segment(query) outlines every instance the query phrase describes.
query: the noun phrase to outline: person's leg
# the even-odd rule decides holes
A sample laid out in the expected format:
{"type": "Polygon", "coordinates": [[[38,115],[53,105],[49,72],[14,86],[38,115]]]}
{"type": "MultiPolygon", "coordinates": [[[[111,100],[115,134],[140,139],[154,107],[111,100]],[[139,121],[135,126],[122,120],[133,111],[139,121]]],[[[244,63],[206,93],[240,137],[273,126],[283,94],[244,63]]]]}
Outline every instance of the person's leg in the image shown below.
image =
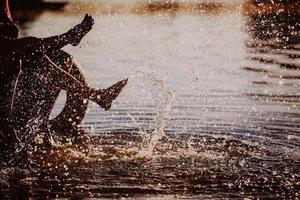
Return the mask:
{"type": "Polygon", "coordinates": [[[78,94],[87,99],[93,101],[106,110],[109,110],[111,106],[112,101],[115,100],[123,88],[127,83],[127,79],[118,82],[106,89],[98,89],[92,88],[87,85],[82,83],[79,81],[74,77],[62,69],[57,66],[48,56],[44,56],[47,61],[48,59],[47,72],[51,74],[52,79],[51,81],[56,87],[67,91],[68,92],[78,94]]]}
{"type": "MultiPolygon", "coordinates": [[[[79,136],[82,131],[79,130],[78,126],[82,121],[85,115],[88,106],[88,102],[82,96],[82,95],[66,92],[66,101],[61,112],[49,121],[49,123],[52,132],[57,133],[61,136],[67,140],[71,139],[75,139],[79,136]]],[[[81,67],[79,63],[72,58],[69,54],[63,51],[59,50],[52,53],[47,56],[60,68],[67,72],[73,76],[83,84],[88,85],[81,67]]],[[[48,110],[48,116],[50,116],[50,113],[54,106],[55,101],[57,96],[53,96],[49,98],[54,98],[54,101],[48,103],[46,110],[48,110]]],[[[56,90],[58,95],[60,89],[53,86],[53,83],[50,90],[56,90]]]]}
{"type": "MultiPolygon", "coordinates": [[[[78,79],[71,74],[70,75],[70,70],[72,70],[72,67],[76,67],[73,63],[72,57],[66,53],[58,51],[50,55],[43,58],[40,63],[40,67],[33,72],[43,81],[44,88],[39,87],[36,89],[46,91],[44,98],[48,101],[48,106],[45,107],[44,111],[48,113],[49,118],[50,111],[53,107],[55,101],[60,90],[66,90],[68,93],[79,96],[87,100],[91,100],[97,103],[101,107],[107,110],[109,109],[113,100],[115,100],[127,82],[127,79],[119,82],[110,87],[106,89],[97,89],[89,87],[86,82],[78,79]]],[[[28,70],[31,71],[32,69],[28,70]]]]}
{"type": "MultiPolygon", "coordinates": [[[[29,152],[36,146],[46,147],[51,147],[51,134],[48,127],[49,116],[56,99],[59,93],[59,88],[53,86],[51,75],[47,69],[48,62],[45,62],[41,59],[33,62],[23,63],[23,67],[16,84],[16,88],[13,100],[11,115],[12,115],[13,126],[16,134],[23,146],[22,148],[22,152],[29,152]]],[[[63,66],[67,67],[69,63],[65,62],[63,66]]]]}
{"type": "MultiPolygon", "coordinates": [[[[21,140],[27,140],[23,133],[31,136],[28,138],[35,138],[38,134],[42,136],[43,142],[46,143],[51,139],[51,134],[44,128],[41,133],[40,127],[48,127],[49,121],[49,116],[60,89],[65,89],[68,93],[73,93],[94,101],[107,110],[110,108],[111,103],[118,95],[126,84],[127,80],[121,81],[109,88],[104,90],[99,90],[88,87],[87,85],[82,83],[65,71],[66,67],[60,67],[57,65],[67,65],[68,62],[64,62],[63,59],[59,63],[56,59],[57,66],[49,57],[45,57],[38,62],[35,62],[34,65],[39,65],[39,67],[33,66],[29,67],[25,67],[21,74],[17,85],[17,89],[14,101],[12,114],[14,119],[16,130],[18,130],[18,135],[20,135],[21,140]],[[30,131],[24,131],[24,127],[35,127],[30,131]]],[[[32,61],[24,64],[32,65],[32,61]]]]}
{"type": "MultiPolygon", "coordinates": [[[[38,136],[43,136],[45,143],[51,144],[51,134],[49,128],[49,119],[51,111],[60,92],[60,88],[56,87],[54,82],[55,78],[54,74],[49,69],[49,64],[48,59],[43,58],[43,59],[36,60],[23,63],[20,75],[17,83],[13,105],[12,115],[15,123],[15,128],[22,141],[23,140],[29,142],[29,138],[34,138],[38,136]],[[23,138],[29,136],[27,139],[23,138]]],[[[58,67],[67,72],[69,72],[73,62],[71,56],[61,51],[54,51],[50,55],[52,61],[56,63],[58,67]]]]}
{"type": "Polygon", "coordinates": [[[18,142],[18,140],[15,133],[12,125],[10,119],[9,121],[9,116],[5,117],[3,115],[0,119],[0,125],[1,123],[0,132],[0,161],[10,162],[13,158],[13,156],[16,150],[18,142]]]}
{"type": "MultiPolygon", "coordinates": [[[[52,110],[54,106],[56,100],[61,90],[59,87],[56,87],[54,82],[56,78],[53,75],[53,74],[48,71],[48,67],[49,63],[47,59],[42,59],[40,63],[41,70],[40,68],[38,71],[38,76],[45,77],[45,80],[41,79],[42,81],[41,85],[37,86],[36,90],[40,89],[44,93],[39,95],[44,99],[44,103],[43,105],[44,109],[42,115],[46,117],[45,118],[49,119],[52,110]]],[[[73,57],[68,54],[60,50],[56,51],[54,51],[48,56],[51,60],[58,67],[65,71],[65,72],[70,73],[72,69],[73,65],[73,57]]]]}

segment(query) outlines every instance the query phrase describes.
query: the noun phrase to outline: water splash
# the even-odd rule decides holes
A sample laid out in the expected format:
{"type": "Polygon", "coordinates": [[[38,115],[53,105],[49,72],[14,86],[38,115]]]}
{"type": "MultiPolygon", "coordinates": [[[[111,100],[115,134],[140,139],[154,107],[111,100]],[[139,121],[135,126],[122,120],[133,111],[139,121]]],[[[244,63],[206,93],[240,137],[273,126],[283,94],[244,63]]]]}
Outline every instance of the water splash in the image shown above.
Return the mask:
{"type": "Polygon", "coordinates": [[[155,147],[161,139],[168,137],[164,131],[167,122],[167,118],[169,117],[176,94],[175,90],[169,87],[164,81],[157,78],[154,73],[150,73],[141,71],[135,71],[134,74],[136,76],[141,76],[150,83],[150,88],[155,88],[155,90],[150,90],[153,99],[155,104],[156,109],[156,113],[155,128],[151,133],[147,133],[147,131],[140,129],[139,134],[141,135],[142,139],[141,149],[138,155],[141,156],[152,156],[155,147]]]}

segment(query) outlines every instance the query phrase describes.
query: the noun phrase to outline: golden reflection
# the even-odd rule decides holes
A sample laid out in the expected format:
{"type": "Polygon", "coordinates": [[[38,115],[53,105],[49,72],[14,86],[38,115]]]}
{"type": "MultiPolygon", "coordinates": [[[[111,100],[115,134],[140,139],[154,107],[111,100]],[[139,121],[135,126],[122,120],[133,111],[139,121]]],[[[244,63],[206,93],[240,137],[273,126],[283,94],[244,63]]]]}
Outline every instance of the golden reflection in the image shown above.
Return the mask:
{"type": "MultiPolygon", "coordinates": [[[[260,79],[252,82],[253,85],[266,85],[264,92],[267,91],[269,87],[278,87],[283,85],[287,86],[291,86],[290,91],[294,87],[299,85],[298,81],[300,78],[300,66],[299,62],[300,56],[299,46],[300,42],[300,2],[294,1],[282,1],[274,0],[273,3],[267,0],[258,2],[253,0],[248,0],[244,5],[243,9],[246,21],[246,32],[248,33],[249,39],[246,43],[247,51],[248,54],[246,59],[249,61],[248,66],[243,66],[242,70],[257,74],[257,78],[260,79]]],[[[286,101],[289,101],[281,94],[276,94],[286,101]]],[[[258,93],[254,96],[259,96],[258,93]]]]}
{"type": "Polygon", "coordinates": [[[222,3],[189,3],[169,2],[157,1],[155,2],[150,2],[143,4],[137,4],[132,10],[133,13],[140,14],[150,14],[165,13],[174,14],[181,13],[202,14],[217,14],[222,12],[233,9],[229,7],[222,3]]]}
{"type": "Polygon", "coordinates": [[[256,1],[254,0],[247,0],[245,4],[244,5],[244,10],[246,14],[251,14],[249,15],[256,14],[264,14],[272,12],[280,13],[285,12],[299,12],[300,8],[300,2],[299,2],[296,0],[285,1],[279,0],[271,0],[273,1],[267,0],[256,1]]]}
{"type": "Polygon", "coordinates": [[[151,1],[135,3],[115,3],[105,2],[78,2],[72,3],[65,7],[64,14],[68,14],[72,15],[77,14],[81,14],[87,12],[93,14],[102,14],[100,15],[109,14],[135,14],[140,15],[166,14],[179,14],[186,13],[199,15],[200,14],[219,14],[223,12],[233,11],[238,10],[242,5],[238,3],[234,4],[227,4],[215,2],[199,2],[193,3],[174,1],[151,1]]]}
{"type": "Polygon", "coordinates": [[[33,5],[24,6],[25,4],[12,4],[13,10],[14,20],[19,24],[23,24],[29,21],[34,21],[42,14],[47,11],[56,12],[56,14],[71,15],[81,15],[87,13],[94,15],[112,15],[123,14],[146,15],[166,14],[173,15],[183,14],[204,15],[215,15],[220,14],[225,12],[240,11],[242,4],[238,3],[231,3],[227,4],[218,2],[194,2],[172,1],[148,1],[135,3],[133,2],[118,2],[116,3],[108,1],[92,1],[88,2],[80,1],[72,1],[68,3],[48,3],[33,5]]]}
{"type": "Polygon", "coordinates": [[[247,25],[246,29],[254,40],[259,40],[262,45],[265,40],[271,48],[273,44],[273,48],[280,46],[286,48],[291,48],[300,42],[300,26],[299,22],[300,18],[300,2],[290,3],[276,3],[272,4],[267,2],[268,3],[254,3],[254,1],[248,1],[244,6],[244,13],[247,17],[247,25]]]}
{"type": "MultiPolygon", "coordinates": [[[[260,47],[267,46],[273,49],[278,48],[291,49],[296,48],[300,41],[300,3],[281,3],[275,4],[271,6],[270,3],[252,3],[252,1],[248,1],[244,7],[244,13],[246,17],[246,29],[249,34],[252,38],[254,42],[260,42],[260,47]]],[[[257,47],[257,45],[249,43],[248,46],[249,48],[253,47],[257,47]]],[[[293,55],[290,56],[294,57],[293,55]]]]}

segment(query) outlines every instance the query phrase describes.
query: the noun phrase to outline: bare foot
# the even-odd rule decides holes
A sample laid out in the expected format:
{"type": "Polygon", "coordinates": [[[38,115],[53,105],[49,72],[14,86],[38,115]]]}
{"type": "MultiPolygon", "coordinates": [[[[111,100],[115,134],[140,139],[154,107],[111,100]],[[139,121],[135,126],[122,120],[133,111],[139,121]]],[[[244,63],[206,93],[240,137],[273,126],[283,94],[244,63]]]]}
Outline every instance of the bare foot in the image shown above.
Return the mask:
{"type": "Polygon", "coordinates": [[[68,32],[71,42],[69,43],[73,46],[77,46],[85,35],[91,30],[94,23],[94,20],[90,15],[86,14],[82,22],[70,30],[68,32]]]}
{"type": "Polygon", "coordinates": [[[95,100],[95,101],[100,107],[106,109],[104,110],[109,110],[111,107],[112,101],[116,99],[120,93],[127,83],[128,79],[127,79],[120,81],[116,83],[108,88],[103,90],[99,90],[99,94],[100,93],[95,100]]]}

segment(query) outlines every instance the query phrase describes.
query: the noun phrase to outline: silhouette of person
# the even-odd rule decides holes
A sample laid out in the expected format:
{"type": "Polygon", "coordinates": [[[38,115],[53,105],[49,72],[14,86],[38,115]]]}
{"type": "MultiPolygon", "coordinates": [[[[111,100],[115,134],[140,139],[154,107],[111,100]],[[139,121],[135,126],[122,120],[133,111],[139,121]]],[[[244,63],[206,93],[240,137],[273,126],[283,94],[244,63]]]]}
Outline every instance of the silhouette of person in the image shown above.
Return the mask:
{"type": "MultiPolygon", "coordinates": [[[[51,84],[56,87],[65,91],[78,94],[87,99],[93,101],[106,110],[110,108],[112,101],[117,98],[122,89],[127,84],[127,79],[119,82],[106,89],[97,89],[87,86],[59,67],[47,55],[56,51],[69,44],[75,46],[79,44],[81,40],[92,28],[94,21],[92,17],[87,14],[81,23],[75,26],[70,30],[63,34],[46,38],[25,37],[18,39],[18,28],[14,23],[10,14],[8,0],[0,0],[0,40],[0,146],[0,152],[2,159],[9,158],[16,149],[25,149],[27,152],[27,146],[33,149],[37,147],[46,148],[51,148],[51,134],[49,131],[47,121],[52,107],[49,107],[46,115],[41,116],[35,111],[43,109],[43,101],[47,101],[47,95],[42,97],[36,96],[34,103],[27,106],[22,107],[22,104],[26,104],[25,100],[30,101],[32,100],[27,98],[28,96],[22,94],[23,89],[29,91],[41,90],[43,88],[34,88],[34,83],[32,84],[33,88],[18,88],[18,82],[22,78],[22,71],[32,72],[32,75],[39,76],[44,83],[51,84]],[[31,123],[32,119],[36,122],[31,123]]],[[[22,85],[31,86],[27,83],[22,85]]],[[[40,95],[39,91],[35,92],[40,95]]]]}

